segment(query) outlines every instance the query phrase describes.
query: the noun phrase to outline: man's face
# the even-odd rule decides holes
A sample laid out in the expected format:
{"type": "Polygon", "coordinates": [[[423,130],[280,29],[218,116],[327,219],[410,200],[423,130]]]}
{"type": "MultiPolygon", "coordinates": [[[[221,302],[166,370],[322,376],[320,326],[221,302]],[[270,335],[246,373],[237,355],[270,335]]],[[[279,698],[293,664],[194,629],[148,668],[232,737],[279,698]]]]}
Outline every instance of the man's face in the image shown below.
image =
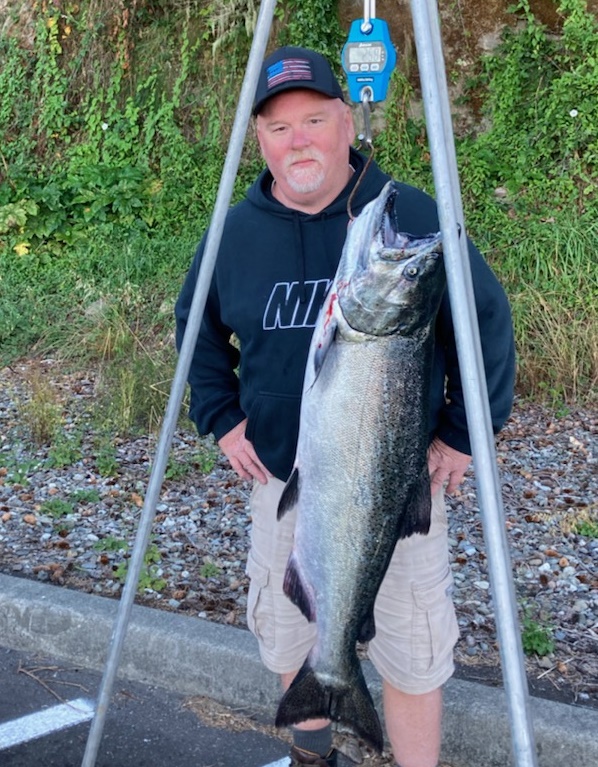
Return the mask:
{"type": "Polygon", "coordinates": [[[350,108],[339,99],[329,98],[311,90],[299,89],[281,93],[268,100],[257,118],[257,136],[262,154],[276,182],[273,193],[286,206],[310,213],[318,212],[335,199],[345,186],[351,174],[349,166],[349,148],[354,140],[355,133],[350,108]]]}

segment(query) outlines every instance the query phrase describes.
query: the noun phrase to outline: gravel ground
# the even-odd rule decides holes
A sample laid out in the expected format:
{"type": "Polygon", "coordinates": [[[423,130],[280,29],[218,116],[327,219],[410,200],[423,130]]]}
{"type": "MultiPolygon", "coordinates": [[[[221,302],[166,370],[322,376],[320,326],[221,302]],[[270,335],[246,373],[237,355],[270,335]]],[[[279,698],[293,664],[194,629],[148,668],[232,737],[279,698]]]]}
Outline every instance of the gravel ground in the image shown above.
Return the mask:
{"type": "MultiPolygon", "coordinates": [[[[156,445],[156,436],[113,440],[108,451],[90,425],[94,402],[94,380],[90,374],[64,374],[57,362],[20,363],[0,370],[0,571],[105,596],[118,598],[139,519],[156,445]],[[30,397],[34,363],[62,410],[61,438],[51,446],[32,445],[30,397]]],[[[496,445],[515,592],[521,609],[524,643],[537,651],[525,656],[529,685],[534,694],[598,709],[598,413],[595,409],[554,411],[519,400],[496,445]]],[[[137,599],[139,603],[245,628],[247,542],[249,485],[237,479],[208,440],[199,440],[191,427],[176,431],[137,599]]],[[[459,677],[491,684],[500,684],[501,673],[482,524],[471,474],[458,495],[450,500],[451,559],[461,637],[456,650],[459,677]]]]}

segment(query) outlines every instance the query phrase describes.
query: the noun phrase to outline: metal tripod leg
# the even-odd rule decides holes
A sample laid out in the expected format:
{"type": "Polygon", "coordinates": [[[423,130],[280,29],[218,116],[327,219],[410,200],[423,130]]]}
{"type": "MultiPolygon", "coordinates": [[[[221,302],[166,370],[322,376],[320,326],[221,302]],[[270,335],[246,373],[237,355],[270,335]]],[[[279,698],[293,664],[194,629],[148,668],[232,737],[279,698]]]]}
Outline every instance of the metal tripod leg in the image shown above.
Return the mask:
{"type": "Polygon", "coordinates": [[[484,534],[488,555],[503,673],[509,708],[514,758],[516,767],[536,767],[536,753],[528,699],[528,691],[505,528],[500,485],[497,469],[494,442],[467,247],[440,31],[437,3],[432,0],[410,0],[413,22],[440,222],[443,234],[447,279],[465,399],[484,534]]]}
{"type": "Polygon", "coordinates": [[[149,539],[174,433],[176,426],[202,317],[236,177],[260,70],[267,44],[275,8],[276,0],[264,0],[261,4],[253,42],[249,58],[211,222],[203,259],[189,315],[187,328],[180,352],[157,448],[138,530],[121,599],[100,689],[96,711],[90,731],[81,767],[94,767],[115,679],[142,566],[149,539]]]}

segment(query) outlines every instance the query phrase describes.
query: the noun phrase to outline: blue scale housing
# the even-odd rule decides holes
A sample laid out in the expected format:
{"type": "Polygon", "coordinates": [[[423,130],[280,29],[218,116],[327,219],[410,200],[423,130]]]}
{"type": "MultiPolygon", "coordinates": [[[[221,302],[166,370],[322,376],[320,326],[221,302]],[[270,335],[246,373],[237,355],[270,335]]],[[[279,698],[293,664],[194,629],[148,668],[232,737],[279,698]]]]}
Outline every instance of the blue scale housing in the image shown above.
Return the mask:
{"type": "Polygon", "coordinates": [[[396,63],[396,53],[391,40],[387,23],[379,18],[371,18],[370,23],[371,29],[367,32],[362,31],[363,19],[358,19],[352,22],[347,41],[342,49],[342,65],[347,77],[351,100],[355,102],[361,102],[364,88],[369,87],[371,94],[369,100],[375,102],[385,100],[391,75],[396,63]]]}

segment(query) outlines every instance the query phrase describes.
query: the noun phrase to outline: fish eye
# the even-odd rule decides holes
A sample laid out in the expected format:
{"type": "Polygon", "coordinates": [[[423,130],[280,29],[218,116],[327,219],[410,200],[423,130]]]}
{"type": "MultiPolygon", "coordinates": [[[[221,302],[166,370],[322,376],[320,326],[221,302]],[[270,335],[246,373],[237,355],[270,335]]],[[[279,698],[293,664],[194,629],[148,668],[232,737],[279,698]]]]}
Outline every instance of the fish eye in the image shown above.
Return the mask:
{"type": "Polygon", "coordinates": [[[418,267],[414,266],[410,266],[404,270],[405,276],[412,279],[416,277],[418,275],[419,271],[418,267]]]}

